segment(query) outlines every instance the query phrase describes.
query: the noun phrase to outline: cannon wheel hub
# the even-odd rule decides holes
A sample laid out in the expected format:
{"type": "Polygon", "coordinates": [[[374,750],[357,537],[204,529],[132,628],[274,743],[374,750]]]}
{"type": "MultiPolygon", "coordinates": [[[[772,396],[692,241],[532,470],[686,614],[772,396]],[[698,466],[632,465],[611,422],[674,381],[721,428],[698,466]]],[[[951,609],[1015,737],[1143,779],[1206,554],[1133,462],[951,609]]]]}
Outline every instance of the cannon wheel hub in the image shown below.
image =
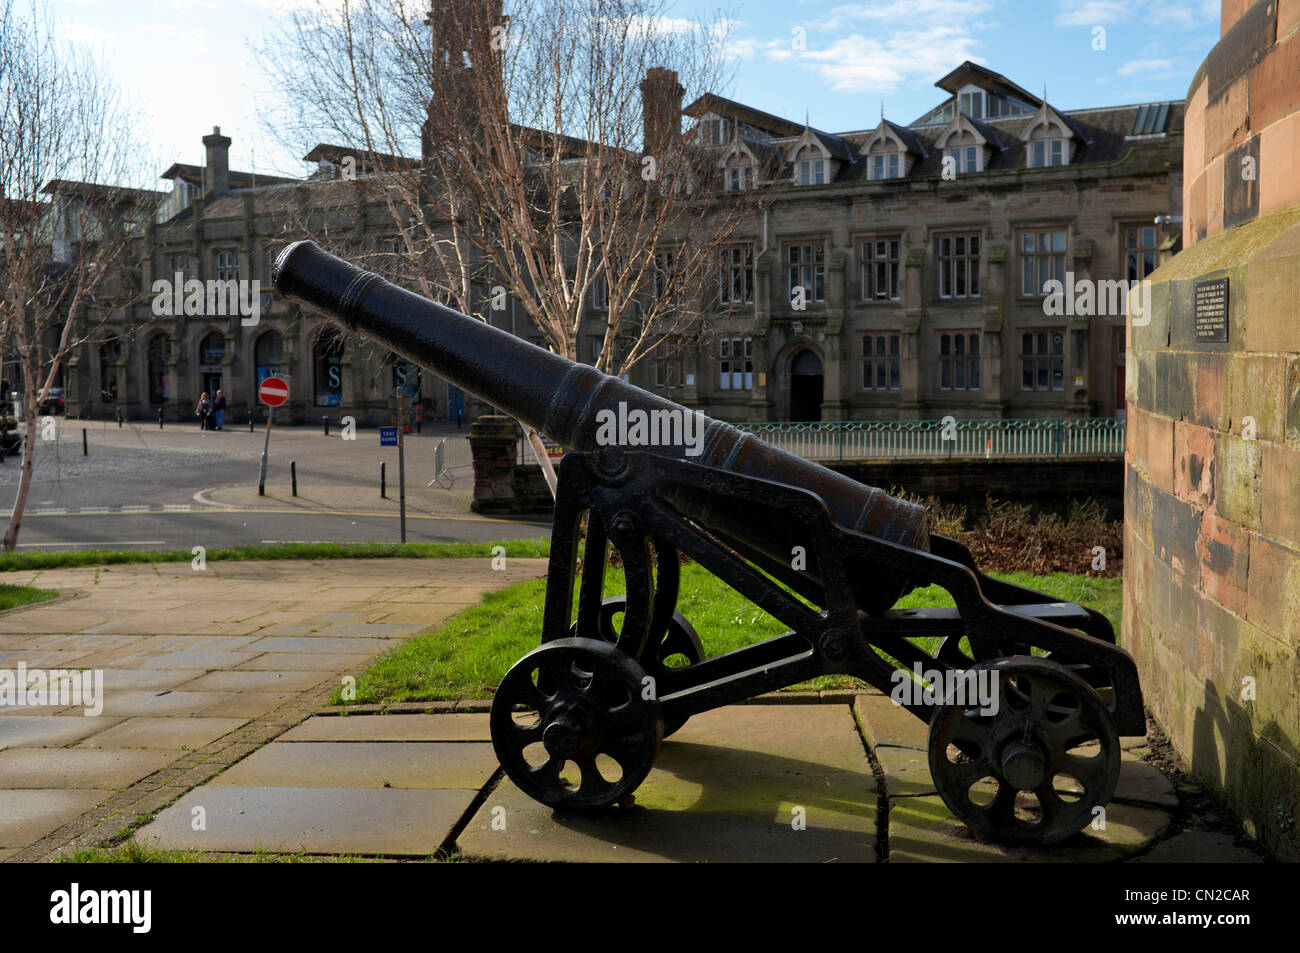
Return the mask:
{"type": "Polygon", "coordinates": [[[1097,692],[1082,678],[1060,664],[1043,658],[1016,656],[973,665],[968,671],[990,669],[994,705],[979,707],[959,698],[938,706],[930,722],[929,759],[932,777],[943,801],[956,816],[975,831],[998,840],[1031,844],[1052,844],[1073,836],[1093,822],[1114,792],[1120,769],[1120,748],[1113,720],[1097,692]]]}
{"type": "Polygon", "coordinates": [[[586,809],[606,807],[623,801],[648,775],[663,739],[664,724],[658,700],[644,697],[644,672],[636,662],[602,640],[567,638],[549,642],[525,656],[505,675],[495,694],[490,718],[493,746],[509,778],[528,796],[558,809],[586,809]]]}

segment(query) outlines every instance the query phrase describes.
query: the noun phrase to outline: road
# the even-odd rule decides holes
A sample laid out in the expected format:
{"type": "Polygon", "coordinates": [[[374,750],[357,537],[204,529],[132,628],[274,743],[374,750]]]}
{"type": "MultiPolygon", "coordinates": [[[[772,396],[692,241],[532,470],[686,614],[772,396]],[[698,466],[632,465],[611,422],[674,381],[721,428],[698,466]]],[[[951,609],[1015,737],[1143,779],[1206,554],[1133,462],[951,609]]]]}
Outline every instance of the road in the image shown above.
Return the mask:
{"type": "MultiPolygon", "coordinates": [[[[397,541],[400,537],[396,503],[398,474],[396,449],[378,447],[378,430],[357,430],[355,441],[341,439],[336,425],[327,439],[319,427],[273,428],[265,499],[255,493],[265,430],[250,433],[246,426],[216,433],[199,431],[196,425],[147,426],[60,420],[57,440],[40,442],[19,540],[19,549],[146,548],[171,550],[288,541],[397,541]],[[290,460],[296,461],[300,496],[290,497],[290,460]],[[386,499],[379,495],[379,464],[386,467],[386,499]],[[82,427],[90,453],[82,455],[82,427]]],[[[480,517],[469,511],[472,485],[463,431],[445,427],[407,436],[407,541],[481,541],[548,536],[550,524],[542,520],[510,520],[480,517]],[[433,448],[443,436],[451,436],[449,461],[459,465],[452,488],[425,486],[433,477],[433,448]]],[[[0,465],[0,518],[7,518],[19,475],[16,456],[0,465]]]]}

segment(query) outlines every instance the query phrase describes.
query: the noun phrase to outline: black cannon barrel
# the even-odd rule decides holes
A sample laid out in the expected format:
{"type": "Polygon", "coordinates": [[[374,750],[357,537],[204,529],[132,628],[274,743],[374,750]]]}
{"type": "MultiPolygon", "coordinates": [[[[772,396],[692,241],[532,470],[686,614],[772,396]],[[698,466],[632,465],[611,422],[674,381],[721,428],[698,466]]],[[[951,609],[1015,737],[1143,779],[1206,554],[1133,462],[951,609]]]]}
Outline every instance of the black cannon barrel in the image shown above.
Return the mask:
{"type": "MultiPolygon", "coordinates": [[[[316,308],[382,344],[571,449],[594,452],[602,447],[601,426],[621,412],[693,414],[690,410],[587,365],[580,364],[406,290],[330,254],[311,241],[300,241],[285,248],[276,259],[271,281],[282,294],[316,308]]],[[[841,526],[914,548],[929,550],[928,516],[924,507],[898,499],[800,457],[786,453],[726,423],[704,417],[702,452],[690,454],[684,441],[641,449],[810,490],[822,497],[834,521],[841,526]]],[[[874,593],[867,608],[885,609],[910,587],[905,580],[875,580],[854,588],[874,593]]],[[[789,563],[790,548],[768,554],[789,563]]],[[[778,533],[786,541],[797,538],[796,533],[778,533]]]]}

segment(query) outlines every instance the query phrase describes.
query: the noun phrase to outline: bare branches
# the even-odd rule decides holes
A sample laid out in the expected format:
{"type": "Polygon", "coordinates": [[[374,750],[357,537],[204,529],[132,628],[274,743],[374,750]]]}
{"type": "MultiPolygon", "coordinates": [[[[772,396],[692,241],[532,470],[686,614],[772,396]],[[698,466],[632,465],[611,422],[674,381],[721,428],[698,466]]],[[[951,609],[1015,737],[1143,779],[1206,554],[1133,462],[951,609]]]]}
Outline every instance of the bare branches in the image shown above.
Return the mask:
{"type": "Polygon", "coordinates": [[[685,144],[681,127],[682,102],[723,85],[722,25],[674,18],[661,0],[511,0],[472,0],[439,6],[431,19],[427,0],[350,0],[340,9],[320,3],[296,19],[263,53],[264,64],[286,95],[291,134],[302,144],[327,134],[390,159],[374,163],[364,185],[375,203],[386,207],[412,266],[411,284],[472,314],[499,307],[506,291],[552,349],[575,359],[593,320],[599,324],[599,366],[624,372],[664,341],[695,329],[715,304],[719,248],[735,234],[748,210],[736,194],[719,195],[716,160],[685,144]]]}

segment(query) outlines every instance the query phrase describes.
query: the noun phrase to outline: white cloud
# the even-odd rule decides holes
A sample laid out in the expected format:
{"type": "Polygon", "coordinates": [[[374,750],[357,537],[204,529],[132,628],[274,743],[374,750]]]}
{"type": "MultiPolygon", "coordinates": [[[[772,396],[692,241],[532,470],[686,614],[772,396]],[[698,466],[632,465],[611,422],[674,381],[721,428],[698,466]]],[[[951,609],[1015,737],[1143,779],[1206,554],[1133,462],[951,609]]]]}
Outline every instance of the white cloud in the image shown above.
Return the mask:
{"type": "Polygon", "coordinates": [[[1172,61],[1165,59],[1148,59],[1144,60],[1131,60],[1122,65],[1117,71],[1118,75],[1127,76],[1145,72],[1155,72],[1170,69],[1172,65],[1172,61]]]}
{"type": "Polygon", "coordinates": [[[69,42],[76,44],[83,44],[95,42],[100,43],[106,43],[114,39],[114,34],[86,24],[65,24],[56,25],[56,32],[69,42]]]}
{"type": "Polygon", "coordinates": [[[1137,3],[1118,0],[1062,0],[1061,9],[1054,20],[1057,26],[1091,26],[1124,21],[1130,16],[1137,3]]]}
{"type": "Polygon", "coordinates": [[[836,7],[824,18],[801,25],[807,32],[805,50],[795,50],[790,36],[766,42],[765,57],[776,62],[794,61],[816,73],[832,90],[844,92],[887,92],[913,79],[932,79],[947,72],[963,60],[978,61],[974,31],[987,20],[999,0],[888,0],[878,4],[853,4],[836,7]],[[818,41],[830,34],[824,45],[818,41]]]}

